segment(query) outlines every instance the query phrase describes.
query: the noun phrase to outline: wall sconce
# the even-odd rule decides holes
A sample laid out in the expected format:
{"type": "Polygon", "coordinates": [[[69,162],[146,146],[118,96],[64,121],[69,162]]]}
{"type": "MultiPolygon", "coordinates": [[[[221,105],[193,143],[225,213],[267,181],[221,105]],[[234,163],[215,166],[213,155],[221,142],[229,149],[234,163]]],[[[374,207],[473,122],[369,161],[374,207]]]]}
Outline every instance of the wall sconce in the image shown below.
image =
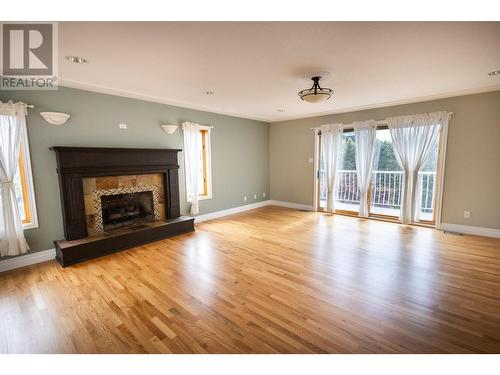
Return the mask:
{"type": "Polygon", "coordinates": [[[53,112],[41,112],[40,114],[49,124],[58,126],[66,123],[70,117],[70,115],[65,113],[53,112]]]}
{"type": "Polygon", "coordinates": [[[168,124],[163,124],[165,125],[160,125],[164,132],[168,134],[174,134],[178,127],[178,125],[168,124]]]}

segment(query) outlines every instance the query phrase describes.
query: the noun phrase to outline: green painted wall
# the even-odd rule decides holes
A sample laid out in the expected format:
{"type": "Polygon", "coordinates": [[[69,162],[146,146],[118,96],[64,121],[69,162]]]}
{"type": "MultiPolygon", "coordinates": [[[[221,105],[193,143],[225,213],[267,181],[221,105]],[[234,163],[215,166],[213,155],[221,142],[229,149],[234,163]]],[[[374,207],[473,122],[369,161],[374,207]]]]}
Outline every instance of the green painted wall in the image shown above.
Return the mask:
{"type": "MultiPolygon", "coordinates": [[[[214,126],[212,136],[213,199],[200,202],[201,213],[207,213],[264,200],[262,192],[273,199],[311,205],[313,197],[313,166],[307,161],[313,154],[313,134],[309,127],[336,122],[348,123],[369,119],[383,119],[390,116],[445,110],[454,113],[449,128],[443,204],[443,222],[489,228],[500,229],[500,146],[500,91],[317,117],[268,124],[261,122],[133,99],[61,87],[58,91],[0,91],[0,101],[21,101],[36,105],[29,112],[27,120],[38,212],[39,228],[24,232],[33,251],[53,248],[52,240],[63,238],[61,211],[55,157],[49,146],[145,147],[154,148],[183,148],[182,131],[167,136],[159,127],[160,123],[180,123],[188,121],[214,126]],[[59,127],[49,125],[38,114],[43,111],[58,111],[70,113],[72,117],[66,125],[59,127]],[[463,210],[471,210],[471,220],[463,219],[463,210]],[[128,124],[128,130],[117,129],[119,122],[128,124]],[[248,202],[242,201],[246,194],[248,202]]],[[[183,153],[180,153],[181,211],[186,215],[189,208],[185,198],[185,189],[183,153]]]]}
{"type": "MultiPolygon", "coordinates": [[[[52,240],[63,239],[62,217],[55,156],[49,146],[87,146],[106,147],[183,148],[182,130],[168,136],[159,128],[160,123],[181,124],[184,120],[214,126],[212,133],[212,153],[213,199],[200,201],[200,210],[202,214],[257,202],[263,200],[262,193],[269,197],[269,127],[267,123],[139,100],[61,87],[56,91],[0,91],[0,101],[21,101],[35,105],[35,109],[30,109],[27,122],[39,223],[39,228],[24,231],[31,249],[37,251],[53,248],[52,240]],[[38,113],[45,111],[67,112],[72,116],[66,125],[58,127],[47,124],[38,113]],[[118,123],[128,123],[128,130],[119,130],[118,123]],[[248,195],[248,202],[243,201],[243,195],[248,195]],[[257,194],[257,199],[252,198],[257,194]]],[[[179,155],[181,212],[187,215],[189,207],[185,197],[184,160],[182,151],[179,155]]]]}
{"type": "Polygon", "coordinates": [[[313,165],[307,162],[313,156],[314,142],[313,131],[309,128],[330,123],[348,123],[371,119],[380,120],[392,116],[421,113],[443,110],[453,112],[449,127],[445,173],[442,222],[454,224],[500,229],[500,91],[491,92],[360,111],[317,117],[272,123],[270,129],[270,171],[271,199],[313,205],[313,165]],[[472,211],[469,221],[463,217],[463,210],[472,211]]]}

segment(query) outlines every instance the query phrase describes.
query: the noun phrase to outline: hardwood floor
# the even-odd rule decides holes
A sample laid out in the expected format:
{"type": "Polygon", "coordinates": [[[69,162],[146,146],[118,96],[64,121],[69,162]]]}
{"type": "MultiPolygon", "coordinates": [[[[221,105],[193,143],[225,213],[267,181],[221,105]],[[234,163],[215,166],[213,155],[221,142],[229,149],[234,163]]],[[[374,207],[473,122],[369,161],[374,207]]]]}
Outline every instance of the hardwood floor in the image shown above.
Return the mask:
{"type": "Polygon", "coordinates": [[[500,239],[447,235],[435,230],[341,216],[298,211],[275,207],[263,207],[249,212],[198,224],[196,232],[157,242],[64,269],[54,261],[0,274],[0,353],[17,353],[432,353],[436,352],[469,353],[500,353],[500,239]]]}

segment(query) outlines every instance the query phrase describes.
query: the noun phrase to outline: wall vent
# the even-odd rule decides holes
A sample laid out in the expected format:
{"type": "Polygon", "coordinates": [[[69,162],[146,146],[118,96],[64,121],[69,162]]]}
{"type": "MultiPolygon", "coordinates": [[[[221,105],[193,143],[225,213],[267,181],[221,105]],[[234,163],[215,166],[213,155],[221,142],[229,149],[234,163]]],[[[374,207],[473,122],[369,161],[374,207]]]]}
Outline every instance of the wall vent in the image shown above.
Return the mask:
{"type": "Polygon", "coordinates": [[[464,236],[464,234],[460,232],[457,232],[445,230],[443,231],[445,235],[446,234],[458,236],[464,236]]]}

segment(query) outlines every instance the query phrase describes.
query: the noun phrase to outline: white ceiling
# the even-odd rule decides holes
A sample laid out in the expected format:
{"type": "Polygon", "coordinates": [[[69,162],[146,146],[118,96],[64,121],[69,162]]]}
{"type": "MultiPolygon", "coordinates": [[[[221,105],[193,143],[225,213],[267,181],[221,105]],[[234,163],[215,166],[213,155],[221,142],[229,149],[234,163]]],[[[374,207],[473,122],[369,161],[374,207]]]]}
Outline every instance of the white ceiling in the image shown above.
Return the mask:
{"type": "Polygon", "coordinates": [[[276,121],[462,94],[500,89],[500,75],[488,77],[488,72],[500,69],[500,22],[483,23],[471,22],[399,22],[144,22],[64,22],[59,24],[59,71],[62,85],[95,91],[121,95],[271,122],[276,121]],[[320,104],[303,103],[297,95],[297,91],[312,86],[308,76],[317,71],[326,71],[331,74],[320,83],[336,91],[331,100],[320,104]],[[71,63],[63,58],[67,55],[83,56],[90,61],[84,65],[71,63]],[[205,90],[214,90],[216,95],[206,96],[205,90]]]}

